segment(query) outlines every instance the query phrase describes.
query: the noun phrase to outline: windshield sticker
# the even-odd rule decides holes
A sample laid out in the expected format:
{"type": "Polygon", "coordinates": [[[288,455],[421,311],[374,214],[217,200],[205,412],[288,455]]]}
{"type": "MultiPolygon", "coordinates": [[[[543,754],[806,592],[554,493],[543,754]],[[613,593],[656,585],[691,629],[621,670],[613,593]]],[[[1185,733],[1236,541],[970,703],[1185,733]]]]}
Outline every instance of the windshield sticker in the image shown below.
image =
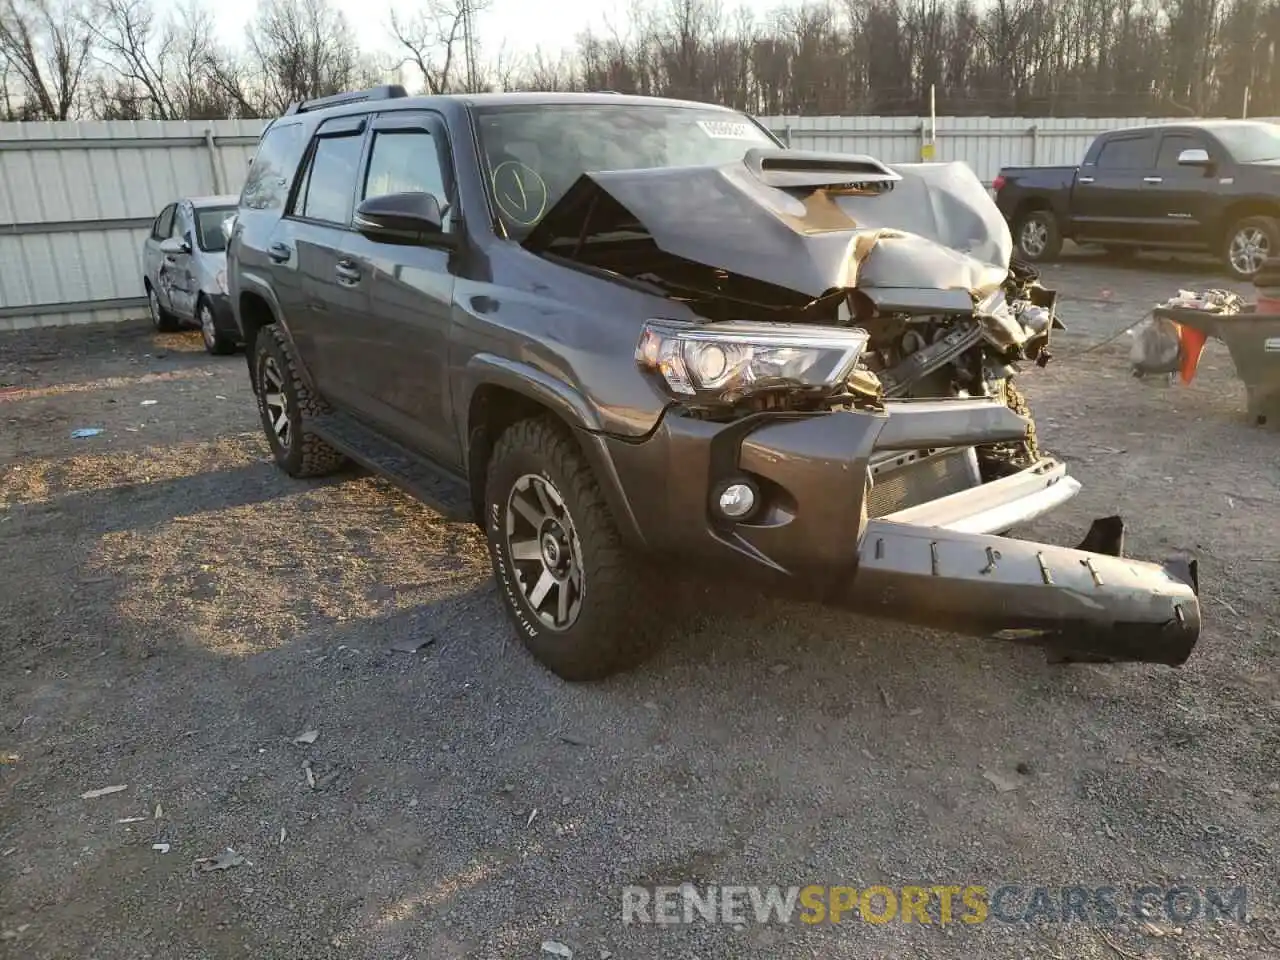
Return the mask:
{"type": "Polygon", "coordinates": [[[712,121],[700,120],[696,123],[710,138],[718,139],[761,141],[763,138],[759,130],[749,123],[742,121],[712,121]]]}

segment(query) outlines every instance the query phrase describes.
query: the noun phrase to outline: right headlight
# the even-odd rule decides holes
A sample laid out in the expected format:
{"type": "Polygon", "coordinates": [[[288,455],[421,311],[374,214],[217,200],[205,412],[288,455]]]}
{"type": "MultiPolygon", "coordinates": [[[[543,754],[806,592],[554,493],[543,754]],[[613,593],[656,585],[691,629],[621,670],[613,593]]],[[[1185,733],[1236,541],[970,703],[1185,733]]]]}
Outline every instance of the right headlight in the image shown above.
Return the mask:
{"type": "Polygon", "coordinates": [[[730,322],[695,326],[651,321],[646,324],[636,350],[636,359],[641,368],[659,375],[670,392],[681,398],[695,398],[718,403],[731,403],[753,394],[782,389],[831,393],[848,378],[867,343],[869,334],[861,328],[834,328],[809,325],[730,322]]]}

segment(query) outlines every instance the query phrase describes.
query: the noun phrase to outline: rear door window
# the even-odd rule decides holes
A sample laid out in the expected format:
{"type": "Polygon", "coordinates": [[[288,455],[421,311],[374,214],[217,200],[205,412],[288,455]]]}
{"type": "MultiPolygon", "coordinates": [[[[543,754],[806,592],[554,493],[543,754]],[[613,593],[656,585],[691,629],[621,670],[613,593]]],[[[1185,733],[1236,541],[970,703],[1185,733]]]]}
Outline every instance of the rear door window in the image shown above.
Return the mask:
{"type": "Polygon", "coordinates": [[[1098,158],[1097,165],[1100,170],[1124,171],[1129,170],[1142,170],[1152,168],[1155,162],[1155,148],[1156,138],[1152,135],[1137,135],[1112,139],[1104,144],[1098,158]]]}
{"type": "Polygon", "coordinates": [[[338,136],[318,137],[310,154],[293,207],[293,215],[305,219],[343,226],[350,225],[363,143],[362,131],[338,136]]]}

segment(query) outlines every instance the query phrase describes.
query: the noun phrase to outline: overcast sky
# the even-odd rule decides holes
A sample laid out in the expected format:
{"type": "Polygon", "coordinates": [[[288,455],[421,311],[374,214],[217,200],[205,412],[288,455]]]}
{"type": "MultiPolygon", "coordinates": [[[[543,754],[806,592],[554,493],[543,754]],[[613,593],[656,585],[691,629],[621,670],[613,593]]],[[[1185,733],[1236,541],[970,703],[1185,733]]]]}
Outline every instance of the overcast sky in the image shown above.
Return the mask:
{"type": "MultiPolygon", "coordinates": [[[[504,40],[511,53],[531,53],[540,46],[549,53],[572,47],[577,34],[588,27],[603,31],[607,21],[624,28],[631,5],[627,0],[491,0],[491,8],[476,18],[482,56],[487,59],[495,57],[504,40]]],[[[336,6],[345,13],[365,48],[389,48],[386,30],[392,8],[411,15],[417,5],[411,0],[333,0],[336,6]]],[[[213,5],[223,39],[231,45],[241,46],[244,38],[244,25],[255,18],[258,0],[217,0],[213,5]]],[[[779,0],[725,0],[725,10],[745,6],[761,14],[784,4],[779,0]]]]}

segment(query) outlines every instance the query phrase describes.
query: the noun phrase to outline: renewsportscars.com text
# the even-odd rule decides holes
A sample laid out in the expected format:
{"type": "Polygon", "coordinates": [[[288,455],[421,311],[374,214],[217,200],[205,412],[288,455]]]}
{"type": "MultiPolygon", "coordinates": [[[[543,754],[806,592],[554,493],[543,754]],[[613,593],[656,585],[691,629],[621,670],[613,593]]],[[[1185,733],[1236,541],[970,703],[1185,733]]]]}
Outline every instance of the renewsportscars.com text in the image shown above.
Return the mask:
{"type": "Polygon", "coordinates": [[[622,890],[622,920],[624,924],[684,924],[704,922],[738,925],[778,923],[835,924],[848,922],[976,925],[990,923],[1063,923],[1110,924],[1129,918],[1185,925],[1221,919],[1246,920],[1246,888],[1141,885],[1051,886],[1004,884],[997,886],[944,884],[858,887],[841,885],[769,886],[696,886],[688,883],[678,886],[627,886],[622,890]]]}

